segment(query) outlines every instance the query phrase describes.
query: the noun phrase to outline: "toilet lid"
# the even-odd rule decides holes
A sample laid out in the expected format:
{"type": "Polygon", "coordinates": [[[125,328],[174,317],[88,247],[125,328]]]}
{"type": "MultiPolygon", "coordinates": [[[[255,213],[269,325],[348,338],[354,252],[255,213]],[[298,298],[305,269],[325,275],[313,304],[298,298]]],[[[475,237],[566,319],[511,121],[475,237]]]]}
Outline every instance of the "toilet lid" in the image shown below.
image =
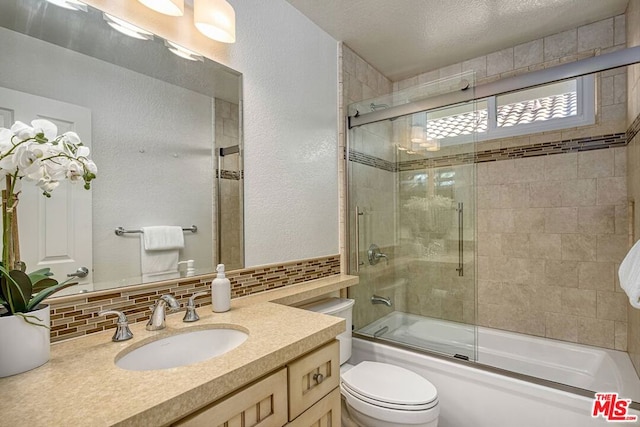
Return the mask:
{"type": "Polygon", "coordinates": [[[417,406],[428,406],[437,400],[437,390],[428,380],[411,371],[401,367],[384,363],[365,361],[344,373],[341,379],[345,387],[360,395],[378,402],[384,406],[383,404],[417,406]]]}

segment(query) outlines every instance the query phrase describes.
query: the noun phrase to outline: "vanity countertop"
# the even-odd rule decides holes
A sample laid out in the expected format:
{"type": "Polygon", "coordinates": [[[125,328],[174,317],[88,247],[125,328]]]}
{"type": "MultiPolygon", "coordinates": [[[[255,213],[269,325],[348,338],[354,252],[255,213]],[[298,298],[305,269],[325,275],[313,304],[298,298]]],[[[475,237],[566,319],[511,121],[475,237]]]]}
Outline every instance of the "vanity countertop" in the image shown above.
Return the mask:
{"type": "Polygon", "coordinates": [[[111,341],[112,330],[51,345],[51,360],[43,366],[22,374],[0,379],[0,424],[15,426],[159,426],[168,424],[245,385],[332,339],[345,330],[345,320],[283,305],[296,303],[357,284],[357,276],[336,275],[232,300],[232,309],[225,313],[212,313],[211,304],[197,309],[201,321],[194,323],[182,323],[183,311],[167,316],[167,329],[155,332],[146,331],[144,322],[130,325],[135,338],[118,344],[111,341]],[[152,371],[126,371],[115,366],[114,361],[120,351],[190,328],[233,325],[248,331],[249,337],[242,345],[223,355],[188,366],[152,371]]]}

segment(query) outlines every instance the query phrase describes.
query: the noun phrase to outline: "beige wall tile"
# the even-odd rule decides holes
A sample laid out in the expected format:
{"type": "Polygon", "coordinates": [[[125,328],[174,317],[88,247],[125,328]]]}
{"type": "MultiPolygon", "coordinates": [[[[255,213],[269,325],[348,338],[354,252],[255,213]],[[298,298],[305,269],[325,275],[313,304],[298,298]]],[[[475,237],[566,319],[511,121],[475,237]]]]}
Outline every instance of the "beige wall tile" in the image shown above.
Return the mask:
{"type": "Polygon", "coordinates": [[[546,337],[572,342],[577,342],[578,338],[578,317],[563,314],[553,313],[545,313],[545,317],[546,337]]]}
{"type": "Polygon", "coordinates": [[[616,273],[614,270],[614,263],[610,262],[580,262],[578,268],[578,284],[581,289],[594,289],[602,291],[615,291],[615,280],[614,276],[616,273]]]}
{"type": "Polygon", "coordinates": [[[562,208],[545,208],[545,233],[575,233],[578,229],[578,208],[568,207],[562,208]]]}
{"type": "Polygon", "coordinates": [[[621,205],[615,206],[615,234],[621,234],[628,235],[629,231],[629,222],[628,209],[628,205],[624,204],[626,205],[621,205]]]}
{"type": "Polygon", "coordinates": [[[529,184],[520,183],[518,184],[505,184],[500,186],[500,203],[499,207],[506,208],[524,208],[529,206],[529,184]]]}
{"type": "Polygon", "coordinates": [[[562,205],[563,189],[563,185],[559,185],[558,182],[550,181],[543,181],[539,182],[533,182],[529,184],[529,207],[558,207],[562,205]]]}
{"type": "Polygon", "coordinates": [[[578,320],[578,341],[579,343],[592,345],[609,348],[614,348],[615,330],[615,326],[614,321],[580,317],[578,320]]]}
{"type": "Polygon", "coordinates": [[[590,24],[579,27],[577,32],[578,38],[578,52],[595,49],[612,47],[614,44],[614,22],[613,17],[590,24]]]}
{"type": "MultiPolygon", "coordinates": [[[[517,159],[509,163],[513,163],[513,168],[507,171],[506,179],[505,183],[509,184],[514,183],[521,183],[528,182],[528,183],[541,181],[545,179],[544,170],[544,165],[545,157],[534,157],[532,158],[527,158],[517,159]]],[[[503,161],[498,163],[505,163],[503,161]]]]}
{"type": "Polygon", "coordinates": [[[528,209],[514,209],[513,212],[515,229],[514,231],[521,233],[539,233],[544,232],[544,208],[530,208],[528,209]]]}
{"type": "Polygon", "coordinates": [[[487,73],[487,56],[483,56],[462,62],[462,72],[472,71],[476,72],[475,73],[475,78],[478,79],[486,77],[487,73]]]}
{"type": "Polygon", "coordinates": [[[502,255],[507,257],[524,258],[529,257],[529,235],[521,233],[507,233],[502,235],[502,243],[501,241],[502,255]]]}
{"type": "Polygon", "coordinates": [[[626,16],[624,14],[614,17],[614,45],[620,45],[626,43],[626,16]]]}
{"type": "Polygon", "coordinates": [[[628,299],[625,295],[617,292],[597,291],[597,319],[611,320],[623,322],[627,322],[627,315],[626,306],[628,299]]]}
{"type": "Polygon", "coordinates": [[[597,192],[596,181],[595,177],[590,179],[575,179],[561,182],[560,184],[562,188],[561,205],[564,206],[591,206],[596,204],[597,192]]]}
{"type": "Polygon", "coordinates": [[[500,206],[501,190],[502,185],[479,185],[477,188],[477,205],[478,209],[487,209],[494,208],[500,206]]]}
{"type": "Polygon", "coordinates": [[[627,147],[620,147],[612,149],[614,153],[614,176],[619,177],[627,177],[627,147]]]}
{"type": "Polygon", "coordinates": [[[621,262],[628,250],[628,237],[624,235],[597,235],[597,260],[602,261],[621,262]]]}
{"type": "Polygon", "coordinates": [[[519,332],[539,336],[544,336],[545,331],[544,318],[540,313],[534,313],[528,312],[519,307],[509,306],[504,306],[493,304],[478,304],[478,322],[480,325],[519,332]]]}
{"type": "Polygon", "coordinates": [[[518,69],[524,67],[526,67],[543,62],[543,39],[539,39],[530,42],[518,45],[514,47],[514,68],[518,69]]]}
{"type": "Polygon", "coordinates": [[[627,346],[628,324],[627,322],[623,322],[615,321],[615,349],[622,351],[627,351],[627,346]]]}
{"type": "Polygon", "coordinates": [[[561,259],[561,234],[531,234],[529,237],[529,252],[531,258],[544,259],[561,259]]]}
{"type": "Polygon", "coordinates": [[[614,156],[612,150],[596,150],[592,151],[582,152],[578,153],[578,178],[587,178],[610,177],[614,176],[614,156]]]}
{"type": "Polygon", "coordinates": [[[577,178],[577,165],[578,153],[569,153],[567,154],[557,154],[543,157],[544,161],[544,166],[545,180],[551,181],[562,180],[572,180],[577,178]]]}
{"type": "Polygon", "coordinates": [[[602,77],[600,80],[600,101],[602,106],[605,106],[614,104],[614,75],[609,77],[602,77]]]}
{"type": "Polygon", "coordinates": [[[544,60],[548,61],[577,53],[577,29],[573,29],[567,31],[552,35],[544,38],[544,60]]]}
{"type": "Polygon", "coordinates": [[[597,236],[593,235],[569,234],[564,234],[561,236],[562,244],[562,260],[588,261],[596,261],[597,236]]]}
{"type": "Polygon", "coordinates": [[[491,53],[492,54],[487,55],[487,75],[490,76],[506,72],[514,69],[514,48],[508,48],[500,51],[491,53]]]}
{"type": "Polygon", "coordinates": [[[613,234],[615,231],[615,208],[612,204],[605,206],[596,206],[582,207],[578,208],[578,232],[588,234],[613,234]]]}
{"type": "MultiPolygon", "coordinates": [[[[486,214],[487,227],[486,231],[497,233],[511,233],[516,232],[514,218],[514,213],[512,209],[487,209],[482,211],[486,214]]],[[[480,211],[477,212],[480,216],[480,211]]]]}
{"type": "Polygon", "coordinates": [[[478,255],[483,256],[502,256],[502,235],[494,233],[478,233],[478,240],[477,245],[478,251],[478,255]]]}
{"type": "Polygon", "coordinates": [[[564,314],[568,314],[588,317],[592,318],[596,317],[596,290],[589,290],[570,288],[563,288],[561,297],[562,305],[562,311],[564,314]]]}
{"type": "Polygon", "coordinates": [[[627,192],[626,177],[616,177],[604,178],[597,178],[597,205],[615,205],[626,204],[627,200],[627,192]]]}
{"type": "Polygon", "coordinates": [[[574,288],[578,287],[578,269],[579,263],[575,261],[547,260],[545,263],[544,280],[543,284],[547,286],[564,287],[570,287],[574,288]]]}

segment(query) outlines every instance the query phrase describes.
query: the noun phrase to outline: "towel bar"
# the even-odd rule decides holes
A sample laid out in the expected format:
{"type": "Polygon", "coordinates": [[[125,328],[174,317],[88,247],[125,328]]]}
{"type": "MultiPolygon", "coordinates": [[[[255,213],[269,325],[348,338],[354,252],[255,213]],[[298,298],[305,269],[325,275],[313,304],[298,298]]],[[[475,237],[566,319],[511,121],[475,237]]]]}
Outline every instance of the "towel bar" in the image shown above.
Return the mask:
{"type": "MultiPolygon", "coordinates": [[[[115,234],[119,236],[121,236],[125,234],[134,233],[142,233],[142,229],[132,230],[127,230],[122,227],[119,227],[115,229],[115,234]]],[[[196,225],[192,225],[191,227],[182,227],[183,232],[184,231],[190,231],[194,233],[196,233],[198,229],[196,225]]]]}

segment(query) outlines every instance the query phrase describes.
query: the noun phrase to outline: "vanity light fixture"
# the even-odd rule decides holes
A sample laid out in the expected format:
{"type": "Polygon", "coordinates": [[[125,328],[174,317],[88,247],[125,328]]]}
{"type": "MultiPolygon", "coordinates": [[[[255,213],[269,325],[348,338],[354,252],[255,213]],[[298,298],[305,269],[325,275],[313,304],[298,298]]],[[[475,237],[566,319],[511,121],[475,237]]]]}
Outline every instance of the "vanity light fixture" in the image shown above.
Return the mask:
{"type": "Polygon", "coordinates": [[[46,0],[50,3],[63,8],[71,10],[78,10],[86,12],[88,7],[83,3],[77,0],[46,0]]]}
{"type": "Polygon", "coordinates": [[[159,13],[171,16],[182,16],[184,13],[184,0],[137,0],[141,3],[147,7],[159,13]]]}
{"type": "Polygon", "coordinates": [[[180,57],[188,60],[204,62],[204,57],[192,51],[174,43],[167,40],[165,40],[165,45],[171,52],[180,57]]]}
{"type": "Polygon", "coordinates": [[[428,138],[426,142],[420,145],[424,147],[425,147],[427,151],[439,151],[440,149],[440,140],[436,139],[432,139],[428,138]]]}
{"type": "Polygon", "coordinates": [[[235,43],[235,12],[232,6],[225,0],[194,0],[194,22],[197,29],[208,38],[225,43],[235,43]]]}
{"type": "Polygon", "coordinates": [[[411,128],[411,134],[410,139],[412,143],[424,143],[428,140],[427,139],[424,127],[420,125],[413,125],[411,128]]]}
{"type": "Polygon", "coordinates": [[[106,13],[103,13],[104,20],[114,29],[119,32],[123,34],[137,39],[144,40],[149,40],[153,39],[153,34],[149,32],[131,24],[121,19],[115,17],[106,13]]]}

